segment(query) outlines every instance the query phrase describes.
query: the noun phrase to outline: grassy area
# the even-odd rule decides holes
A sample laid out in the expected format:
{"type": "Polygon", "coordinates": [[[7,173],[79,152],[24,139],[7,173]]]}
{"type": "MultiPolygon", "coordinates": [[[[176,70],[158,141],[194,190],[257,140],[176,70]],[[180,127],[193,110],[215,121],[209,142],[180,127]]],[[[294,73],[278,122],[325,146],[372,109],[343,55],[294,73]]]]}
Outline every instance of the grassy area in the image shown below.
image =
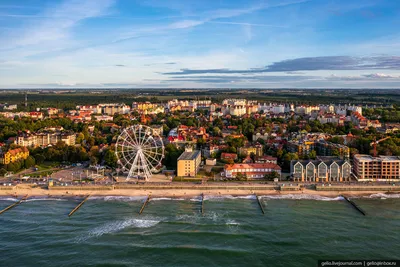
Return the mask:
{"type": "Polygon", "coordinates": [[[33,173],[27,174],[23,175],[25,176],[34,177],[41,177],[39,176],[44,177],[49,176],[54,172],[52,171],[42,171],[33,173]]]}
{"type": "Polygon", "coordinates": [[[35,167],[38,168],[38,171],[42,171],[46,170],[51,169],[59,165],[59,162],[44,162],[44,163],[36,165],[35,167]]]}

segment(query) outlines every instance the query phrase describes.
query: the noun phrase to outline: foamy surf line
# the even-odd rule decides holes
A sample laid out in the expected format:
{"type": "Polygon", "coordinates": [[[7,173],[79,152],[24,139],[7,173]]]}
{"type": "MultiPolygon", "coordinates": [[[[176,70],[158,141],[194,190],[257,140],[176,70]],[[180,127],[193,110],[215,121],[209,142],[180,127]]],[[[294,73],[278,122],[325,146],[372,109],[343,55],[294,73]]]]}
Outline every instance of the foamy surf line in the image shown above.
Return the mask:
{"type": "Polygon", "coordinates": [[[41,201],[68,201],[68,199],[67,198],[63,198],[47,197],[43,198],[37,197],[31,197],[33,198],[29,198],[25,200],[24,201],[24,202],[28,202],[41,201]]]}
{"type": "Polygon", "coordinates": [[[98,237],[102,236],[102,235],[114,233],[118,232],[130,227],[135,228],[149,228],[154,226],[161,222],[161,220],[149,219],[148,219],[125,218],[127,219],[112,222],[104,224],[89,231],[86,235],[78,237],[75,241],[80,242],[85,241],[91,238],[98,237]]]}
{"type": "Polygon", "coordinates": [[[256,199],[256,196],[254,195],[244,195],[240,196],[226,195],[205,195],[204,198],[204,200],[216,200],[233,199],[256,199]]]}
{"type": "Polygon", "coordinates": [[[344,198],[340,196],[332,197],[321,196],[317,195],[305,194],[289,194],[285,195],[264,195],[258,196],[262,199],[281,199],[300,200],[309,200],[328,201],[339,201],[344,199],[344,198]]]}
{"type": "Polygon", "coordinates": [[[126,202],[133,201],[143,201],[148,197],[146,196],[91,196],[90,195],[89,200],[94,200],[113,201],[122,201],[126,202]]]}
{"type": "Polygon", "coordinates": [[[16,202],[20,199],[9,197],[0,197],[0,201],[7,201],[16,202]]]}
{"type": "MultiPolygon", "coordinates": [[[[133,201],[143,201],[147,199],[147,196],[91,196],[90,195],[89,200],[93,200],[114,201],[122,201],[126,202],[133,201]]],[[[151,196],[150,201],[195,201],[193,202],[201,201],[201,197],[152,197],[151,196]]]]}
{"type": "Polygon", "coordinates": [[[396,199],[400,198],[400,193],[389,194],[381,193],[375,193],[377,194],[373,194],[369,196],[367,196],[367,198],[371,198],[388,199],[396,199]]]}

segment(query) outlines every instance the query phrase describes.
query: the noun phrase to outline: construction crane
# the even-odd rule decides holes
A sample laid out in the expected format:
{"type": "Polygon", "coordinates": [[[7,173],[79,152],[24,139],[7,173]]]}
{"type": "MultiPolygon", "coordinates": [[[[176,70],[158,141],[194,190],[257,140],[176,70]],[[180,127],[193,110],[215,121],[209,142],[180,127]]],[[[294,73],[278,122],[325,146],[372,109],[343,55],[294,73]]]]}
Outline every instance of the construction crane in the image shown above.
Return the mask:
{"type": "Polygon", "coordinates": [[[370,146],[373,146],[373,156],[376,157],[377,155],[377,144],[381,142],[390,138],[392,137],[389,136],[384,138],[383,138],[379,140],[378,139],[377,141],[375,137],[374,142],[371,142],[370,146]]]}

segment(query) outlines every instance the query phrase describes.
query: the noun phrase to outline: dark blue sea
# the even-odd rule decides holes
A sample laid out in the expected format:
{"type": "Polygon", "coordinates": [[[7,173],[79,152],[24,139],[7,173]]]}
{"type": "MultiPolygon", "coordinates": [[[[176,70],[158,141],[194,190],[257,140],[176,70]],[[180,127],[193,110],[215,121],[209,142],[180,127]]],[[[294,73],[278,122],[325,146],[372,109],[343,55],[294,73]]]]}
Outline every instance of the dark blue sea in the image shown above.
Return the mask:
{"type": "MultiPolygon", "coordinates": [[[[153,198],[140,216],[138,213],[146,197],[92,197],[72,216],[68,218],[68,214],[83,198],[31,198],[12,209],[0,215],[0,266],[143,266],[257,266],[308,267],[317,266],[318,259],[400,259],[400,195],[375,194],[371,196],[352,199],[366,212],[367,216],[362,215],[340,197],[332,198],[302,195],[292,196],[265,196],[261,198],[266,211],[263,216],[255,198],[251,196],[237,197],[206,197],[204,204],[204,215],[200,214],[201,204],[198,198],[186,199],[153,198]]],[[[0,201],[1,210],[18,199],[3,197],[0,201]]]]}

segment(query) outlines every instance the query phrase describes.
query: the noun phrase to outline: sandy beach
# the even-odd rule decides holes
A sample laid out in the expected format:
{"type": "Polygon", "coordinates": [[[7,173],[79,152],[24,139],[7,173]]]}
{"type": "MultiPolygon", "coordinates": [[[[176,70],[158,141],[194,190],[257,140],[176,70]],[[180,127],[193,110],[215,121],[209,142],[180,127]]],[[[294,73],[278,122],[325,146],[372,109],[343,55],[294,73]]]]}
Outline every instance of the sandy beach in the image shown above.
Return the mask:
{"type": "Polygon", "coordinates": [[[168,197],[172,198],[191,197],[202,195],[201,194],[213,196],[242,196],[256,194],[260,196],[267,195],[304,195],[330,197],[336,197],[341,195],[352,196],[363,196],[381,193],[387,193],[387,191],[319,191],[307,189],[291,191],[269,190],[258,190],[228,189],[215,189],[203,190],[195,188],[191,189],[153,189],[125,189],[103,190],[87,190],[83,189],[79,190],[72,190],[69,188],[65,190],[50,190],[37,187],[33,187],[29,185],[24,185],[16,187],[12,190],[0,190],[0,196],[23,196],[27,195],[31,197],[50,196],[81,196],[85,195],[98,196],[145,196],[150,195],[153,197],[168,197]]]}

